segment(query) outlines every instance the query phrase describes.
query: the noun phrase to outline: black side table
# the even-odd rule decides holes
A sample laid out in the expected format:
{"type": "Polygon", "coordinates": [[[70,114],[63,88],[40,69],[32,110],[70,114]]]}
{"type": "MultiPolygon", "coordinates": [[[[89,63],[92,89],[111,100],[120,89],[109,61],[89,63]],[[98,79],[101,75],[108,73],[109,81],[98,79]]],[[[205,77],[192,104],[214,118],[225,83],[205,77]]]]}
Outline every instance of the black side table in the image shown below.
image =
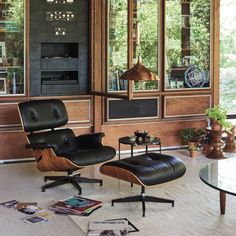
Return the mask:
{"type": "Polygon", "coordinates": [[[136,142],[136,140],[129,140],[131,139],[127,136],[119,138],[119,160],[120,158],[120,148],[121,144],[128,145],[130,145],[131,149],[131,157],[133,157],[133,150],[135,146],[145,146],[146,148],[146,153],[148,153],[148,146],[151,145],[157,145],[159,146],[160,154],[161,152],[161,142],[160,138],[156,137],[155,137],[150,140],[148,140],[144,142],[136,142]]]}

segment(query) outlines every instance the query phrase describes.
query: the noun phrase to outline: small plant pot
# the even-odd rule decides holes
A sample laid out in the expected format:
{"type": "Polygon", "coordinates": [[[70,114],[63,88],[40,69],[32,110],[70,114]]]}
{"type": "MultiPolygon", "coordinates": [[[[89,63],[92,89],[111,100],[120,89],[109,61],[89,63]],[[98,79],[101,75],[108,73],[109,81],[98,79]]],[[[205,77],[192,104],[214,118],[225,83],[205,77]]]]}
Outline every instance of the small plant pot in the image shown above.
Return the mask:
{"type": "Polygon", "coordinates": [[[199,152],[196,150],[189,150],[190,156],[192,158],[194,158],[198,156],[199,152]]]}

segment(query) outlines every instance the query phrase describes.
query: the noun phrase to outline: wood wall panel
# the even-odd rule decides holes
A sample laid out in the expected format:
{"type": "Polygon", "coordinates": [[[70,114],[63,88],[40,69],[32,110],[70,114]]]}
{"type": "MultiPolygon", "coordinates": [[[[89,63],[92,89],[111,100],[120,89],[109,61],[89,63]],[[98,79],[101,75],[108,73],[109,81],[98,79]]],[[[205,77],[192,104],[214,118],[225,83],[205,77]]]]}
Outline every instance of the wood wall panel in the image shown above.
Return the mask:
{"type": "Polygon", "coordinates": [[[0,106],[0,127],[3,126],[7,126],[20,125],[21,123],[17,107],[17,103],[1,103],[0,106]]]}
{"type": "Polygon", "coordinates": [[[0,134],[0,145],[1,149],[0,154],[0,159],[2,160],[15,159],[32,157],[32,153],[30,150],[26,149],[25,148],[25,144],[27,144],[26,133],[22,131],[1,131],[0,134]]]}
{"type": "Polygon", "coordinates": [[[164,118],[171,117],[193,116],[201,116],[205,114],[205,110],[210,107],[211,101],[211,96],[209,95],[196,95],[194,96],[166,96],[164,99],[164,118]]]}
{"type": "MultiPolygon", "coordinates": [[[[205,128],[206,126],[206,122],[204,118],[203,119],[193,120],[181,120],[175,121],[157,122],[141,123],[137,123],[110,125],[106,125],[102,126],[102,130],[105,134],[103,141],[104,144],[113,146],[118,152],[118,138],[125,136],[132,136],[135,130],[148,130],[150,135],[153,135],[161,138],[162,146],[165,147],[173,147],[183,145],[182,139],[180,137],[180,130],[186,127],[205,128]]],[[[121,150],[130,150],[130,145],[121,145],[121,150]]],[[[141,147],[142,149],[145,147],[141,147]]]]}
{"type": "Polygon", "coordinates": [[[69,122],[72,123],[77,123],[75,122],[82,123],[91,122],[91,114],[90,100],[71,100],[69,101],[67,100],[63,102],[65,103],[68,114],[69,122]]]}

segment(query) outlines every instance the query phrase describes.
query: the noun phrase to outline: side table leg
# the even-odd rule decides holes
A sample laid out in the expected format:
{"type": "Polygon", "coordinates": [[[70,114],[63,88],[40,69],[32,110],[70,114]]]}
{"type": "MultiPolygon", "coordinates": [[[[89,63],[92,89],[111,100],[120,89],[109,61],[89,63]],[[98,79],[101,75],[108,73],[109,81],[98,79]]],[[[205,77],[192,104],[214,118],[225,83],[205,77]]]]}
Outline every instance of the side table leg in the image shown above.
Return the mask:
{"type": "Polygon", "coordinates": [[[222,191],[220,191],[220,211],[223,216],[225,213],[226,199],[226,193],[222,191]]]}
{"type": "Polygon", "coordinates": [[[119,161],[120,159],[120,143],[119,141],[119,146],[118,155],[119,161]]]}

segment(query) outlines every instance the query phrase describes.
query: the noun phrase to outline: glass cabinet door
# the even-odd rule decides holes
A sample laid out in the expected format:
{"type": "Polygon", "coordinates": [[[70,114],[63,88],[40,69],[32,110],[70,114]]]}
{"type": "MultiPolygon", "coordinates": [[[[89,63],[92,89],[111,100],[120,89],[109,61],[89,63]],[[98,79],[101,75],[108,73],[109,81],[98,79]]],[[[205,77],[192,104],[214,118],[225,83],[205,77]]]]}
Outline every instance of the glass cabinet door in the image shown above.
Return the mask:
{"type": "MultiPolygon", "coordinates": [[[[150,70],[158,74],[158,43],[159,9],[158,0],[133,0],[132,9],[133,37],[132,41],[133,49],[132,56],[133,54],[133,66],[137,63],[139,55],[142,59],[142,64],[150,70]]],[[[138,81],[134,83],[135,90],[151,90],[158,89],[158,81],[156,80],[154,81],[138,81]]]]}
{"type": "Polygon", "coordinates": [[[210,0],[166,0],[166,29],[165,44],[166,48],[165,69],[165,90],[188,89],[210,88],[210,0]]]}
{"type": "Polygon", "coordinates": [[[114,91],[125,90],[127,87],[126,81],[120,80],[119,79],[123,72],[127,70],[128,66],[128,25],[128,0],[107,0],[108,18],[108,91],[114,91]]]}
{"type": "Polygon", "coordinates": [[[5,95],[9,96],[14,95],[22,95],[25,93],[24,90],[24,41],[24,0],[1,0],[0,3],[0,95],[5,95]]]}
{"type": "MultiPolygon", "coordinates": [[[[143,65],[152,71],[156,73],[158,72],[158,23],[159,9],[158,0],[107,0],[108,18],[108,63],[108,91],[123,91],[127,89],[127,81],[119,80],[120,76],[128,69],[129,65],[131,67],[136,64],[139,56],[141,56],[143,65]],[[129,30],[131,30],[130,35],[129,30]],[[131,35],[131,37],[127,36],[131,35]]],[[[142,81],[140,82],[135,82],[134,87],[136,91],[158,89],[158,81],[142,81]]]]}

